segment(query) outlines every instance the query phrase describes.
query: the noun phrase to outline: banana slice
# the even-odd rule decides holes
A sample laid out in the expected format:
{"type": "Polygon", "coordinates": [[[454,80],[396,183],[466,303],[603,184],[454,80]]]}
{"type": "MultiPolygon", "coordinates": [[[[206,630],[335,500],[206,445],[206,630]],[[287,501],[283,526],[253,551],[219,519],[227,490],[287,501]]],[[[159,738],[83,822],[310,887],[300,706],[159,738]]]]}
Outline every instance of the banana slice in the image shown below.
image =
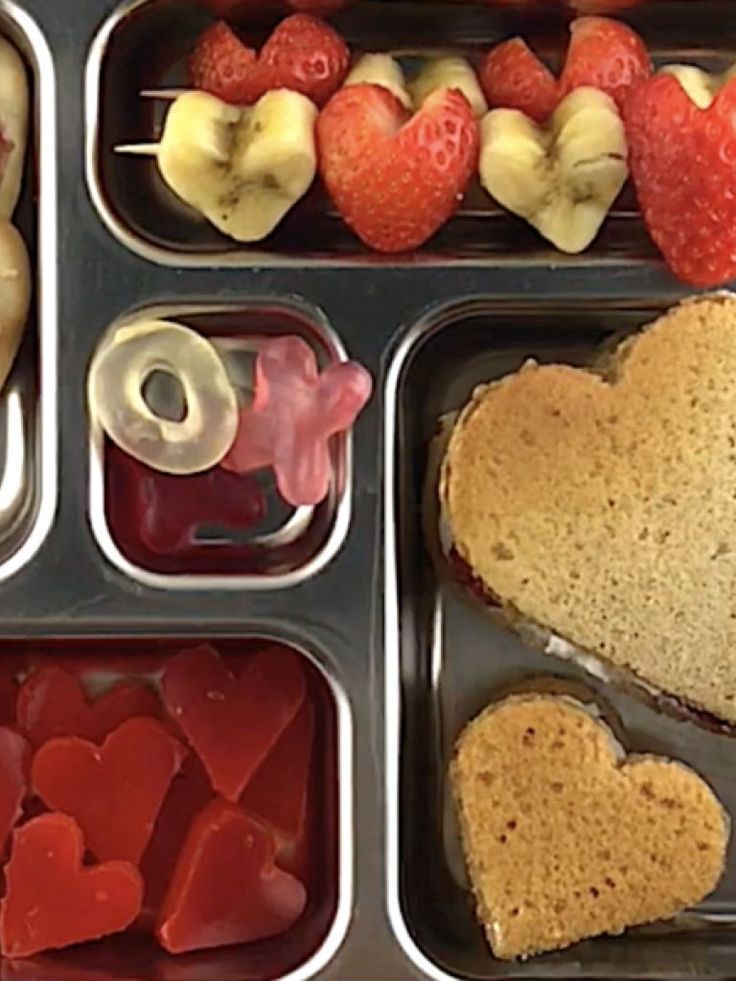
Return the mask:
{"type": "Polygon", "coordinates": [[[408,86],[415,106],[418,110],[434,91],[445,88],[458,90],[464,94],[477,118],[482,118],[488,111],[488,106],[479,84],[477,76],[471,65],[465,59],[458,57],[447,57],[428,61],[408,86]]]}
{"type": "Polygon", "coordinates": [[[0,36],[0,218],[10,218],[15,210],[19,198],[23,174],[27,141],[29,102],[27,75],[23,62],[15,48],[4,38],[0,36]]]}
{"type": "Polygon", "coordinates": [[[593,88],[578,88],[561,102],[548,124],[543,129],[520,111],[505,109],[492,110],[481,122],[480,180],[489,194],[504,207],[522,217],[562,251],[573,254],[583,251],[594,239],[627,178],[627,147],[623,123],[613,101],[603,93],[593,88]]]}
{"type": "Polygon", "coordinates": [[[238,409],[236,396],[221,358],[212,344],[192,329],[174,322],[153,320],[128,324],[119,328],[101,344],[91,363],[88,381],[88,397],[90,410],[112,441],[131,456],[162,472],[183,475],[205,471],[220,462],[231,448],[238,429],[238,409]],[[168,418],[153,411],[143,394],[145,383],[157,370],[172,375],[179,381],[184,394],[185,410],[182,420],[168,418]]]}
{"type": "Polygon", "coordinates": [[[665,66],[660,69],[660,74],[669,74],[677,78],[693,102],[701,109],[708,109],[723,86],[736,77],[736,64],[722,74],[710,74],[697,67],[689,65],[674,64],[665,66]]]}
{"type": "Polygon", "coordinates": [[[266,237],[308,190],[316,175],[316,154],[314,132],[317,110],[309,99],[297,92],[281,89],[268,92],[252,107],[234,107],[205,92],[193,91],[181,95],[169,110],[157,155],[158,165],[165,181],[180,198],[203,215],[222,232],[240,242],[256,242],[266,237]]]}
{"type": "Polygon", "coordinates": [[[4,385],[10,372],[20,344],[28,316],[31,294],[31,273],[28,252],[24,241],[19,232],[7,220],[0,220],[0,388],[4,385]]]}
{"type": "Polygon", "coordinates": [[[346,78],[344,86],[356,85],[365,83],[370,84],[380,85],[389,90],[407,110],[412,110],[412,99],[406,85],[406,80],[401,64],[388,54],[366,54],[359,59],[346,78]]]}

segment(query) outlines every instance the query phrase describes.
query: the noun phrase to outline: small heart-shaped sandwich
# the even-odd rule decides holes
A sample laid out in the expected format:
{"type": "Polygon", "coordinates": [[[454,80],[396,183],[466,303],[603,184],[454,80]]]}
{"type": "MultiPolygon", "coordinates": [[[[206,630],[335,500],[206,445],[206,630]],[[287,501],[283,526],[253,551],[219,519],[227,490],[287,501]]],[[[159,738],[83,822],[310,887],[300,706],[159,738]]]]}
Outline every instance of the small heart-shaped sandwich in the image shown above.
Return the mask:
{"type": "Polygon", "coordinates": [[[454,426],[443,461],[440,492],[444,543],[488,596],[515,622],[536,625],[631,677],[732,724],[736,722],[736,304],[735,296],[725,294],[689,299],[628,340],[595,371],[529,362],[517,372],[476,391],[454,426]]]}
{"type": "Polygon", "coordinates": [[[512,697],[489,707],[462,732],[451,769],[465,855],[477,904],[477,912],[495,956],[506,960],[564,948],[582,939],[604,934],[619,934],[629,927],[672,917],[701,900],[715,888],[723,870],[730,828],[728,816],[707,784],[684,764],[647,755],[627,757],[606,725],[580,703],[566,697],[532,694],[512,697]]]}

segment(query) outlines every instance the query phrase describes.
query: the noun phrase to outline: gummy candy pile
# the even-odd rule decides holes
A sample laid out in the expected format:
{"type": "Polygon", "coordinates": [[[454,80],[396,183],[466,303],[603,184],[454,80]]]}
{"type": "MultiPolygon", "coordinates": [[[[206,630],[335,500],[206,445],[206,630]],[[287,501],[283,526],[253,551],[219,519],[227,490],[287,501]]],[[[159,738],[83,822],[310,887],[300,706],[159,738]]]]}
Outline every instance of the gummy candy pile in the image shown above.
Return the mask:
{"type": "MultiPolygon", "coordinates": [[[[160,473],[171,475],[171,490],[185,490],[176,477],[209,474],[189,487],[210,497],[207,510],[211,512],[213,485],[222,486],[222,479],[210,476],[218,466],[241,475],[271,468],[281,497],[293,507],[318,505],[328,495],[332,477],[330,438],[350,429],[372,394],[372,376],[356,362],[333,363],[320,373],[313,349],[298,336],[281,336],[259,340],[250,394],[228,376],[228,366],[215,345],[187,326],[167,321],[143,321],[121,327],[102,343],[91,365],[88,389],[90,411],[113,442],[135,460],[160,473]],[[144,387],[155,372],[167,373],[179,381],[185,402],[181,419],[156,413],[145,398],[144,387]]],[[[264,506],[251,498],[243,510],[243,523],[260,519],[264,506]]],[[[221,516],[216,509],[204,517],[213,520],[221,516]]],[[[232,520],[232,507],[227,505],[228,517],[232,520]]]]}
{"type": "Polygon", "coordinates": [[[208,644],[179,652],[158,665],[159,687],[142,680],[121,680],[93,702],[85,689],[86,677],[51,662],[30,673],[17,690],[9,675],[4,676],[0,702],[4,724],[0,729],[0,844],[9,857],[5,869],[5,894],[0,905],[0,945],[5,956],[18,959],[132,929],[151,931],[165,950],[171,954],[244,943],[284,934],[299,920],[307,906],[310,874],[308,830],[315,723],[314,697],[301,655],[282,645],[265,641],[255,652],[224,658],[208,644]]]}

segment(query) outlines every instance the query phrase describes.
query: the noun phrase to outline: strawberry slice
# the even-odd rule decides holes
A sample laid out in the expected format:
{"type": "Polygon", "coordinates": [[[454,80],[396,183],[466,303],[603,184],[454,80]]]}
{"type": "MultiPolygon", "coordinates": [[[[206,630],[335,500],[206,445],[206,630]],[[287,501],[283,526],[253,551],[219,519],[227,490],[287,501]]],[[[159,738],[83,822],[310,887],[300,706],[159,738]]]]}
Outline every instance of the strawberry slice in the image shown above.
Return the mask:
{"type": "Polygon", "coordinates": [[[646,82],[632,93],[624,114],[630,151],[630,167],[641,210],[650,234],[660,249],[669,267],[683,282],[700,287],[719,286],[736,277],[736,78],[723,86],[707,109],[698,108],[676,78],[662,74],[646,82]]]}
{"type": "Polygon", "coordinates": [[[647,49],[639,35],[625,24],[607,18],[590,16],[577,19],[571,26],[571,39],[561,77],[557,80],[520,37],[498,45],[489,52],[481,68],[480,80],[490,106],[518,109],[540,123],[546,121],[563,98],[577,87],[589,86],[605,91],[622,109],[632,87],[651,75],[651,63],[647,49]]]}
{"type": "Polygon", "coordinates": [[[349,86],[335,94],[317,121],[318,158],[321,173],[333,201],[346,222],[367,245],[381,252],[398,252],[418,247],[431,237],[456,210],[477,165],[479,146],[478,126],[467,99],[458,91],[443,89],[432,94],[412,118],[394,95],[381,86],[366,83],[349,86]]]}
{"type": "Polygon", "coordinates": [[[233,104],[253,105],[267,90],[286,88],[302,93],[319,105],[324,104],[343,81],[349,66],[350,55],[348,47],[337,32],[320,20],[306,14],[298,13],[285,18],[272,33],[258,55],[240,39],[224,21],[217,21],[199,38],[190,62],[190,78],[193,85],[233,104]]]}

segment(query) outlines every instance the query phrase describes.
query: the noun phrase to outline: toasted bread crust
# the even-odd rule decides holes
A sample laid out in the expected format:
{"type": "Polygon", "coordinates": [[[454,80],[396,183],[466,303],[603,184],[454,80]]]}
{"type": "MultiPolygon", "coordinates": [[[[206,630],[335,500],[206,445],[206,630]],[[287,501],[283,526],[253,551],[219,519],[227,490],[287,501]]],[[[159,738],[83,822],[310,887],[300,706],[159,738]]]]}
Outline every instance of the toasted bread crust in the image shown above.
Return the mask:
{"type": "Polygon", "coordinates": [[[527,695],[512,697],[493,705],[467,726],[458,741],[451,772],[466,859],[474,889],[478,915],[495,955],[504,960],[562,948],[582,939],[673,916],[713,891],[723,870],[729,831],[728,817],[708,785],[683,764],[647,756],[625,758],[609,729],[576,701],[560,696],[527,695]]]}
{"type": "Polygon", "coordinates": [[[528,364],[519,371],[477,392],[456,423],[443,464],[441,486],[442,513],[458,552],[494,597],[530,620],[653,685],[727,721],[736,722],[736,298],[725,294],[685,302],[618,349],[603,374],[557,365],[528,364]]]}

